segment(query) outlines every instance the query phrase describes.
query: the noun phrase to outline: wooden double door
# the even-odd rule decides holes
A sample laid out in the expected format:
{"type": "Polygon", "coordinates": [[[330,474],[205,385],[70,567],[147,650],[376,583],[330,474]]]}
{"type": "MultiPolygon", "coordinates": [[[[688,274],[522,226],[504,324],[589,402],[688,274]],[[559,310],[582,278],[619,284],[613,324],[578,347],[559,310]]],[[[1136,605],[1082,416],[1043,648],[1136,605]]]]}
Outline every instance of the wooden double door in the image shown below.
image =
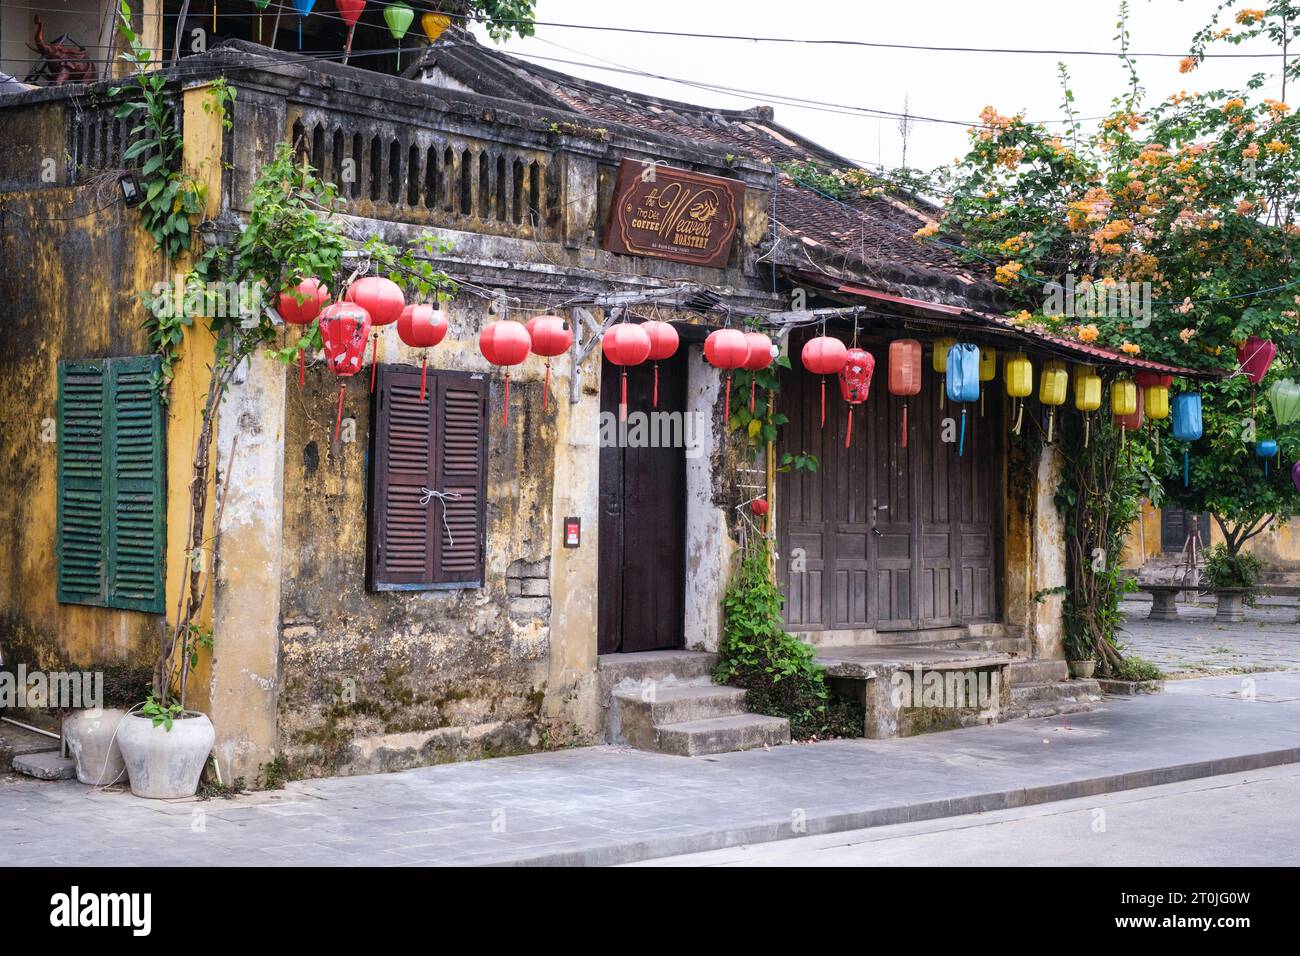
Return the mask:
{"type": "MultiPolygon", "coordinates": [[[[987,384],[983,412],[979,402],[968,404],[964,448],[959,447],[960,425],[961,407],[939,403],[943,379],[930,371],[928,342],[921,393],[907,400],[908,444],[902,445],[904,400],[888,394],[887,344],[864,345],[877,360],[869,400],[853,409],[852,446],[844,448],[849,413],[834,376],[826,380],[826,421],[820,425],[820,380],[798,365],[783,375],[780,406],[790,420],[783,430],[781,451],[817,455],[818,471],[788,471],[778,475],[778,572],[784,596],[787,627],[793,631],[916,630],[996,621],[1000,612],[1001,534],[1003,507],[1003,386],[996,380],[987,384]]],[[[803,343],[796,337],[791,350],[795,355],[803,343]]]]}
{"type": "Polygon", "coordinates": [[[599,485],[598,624],[598,652],[603,653],[675,649],[683,646],[685,613],[686,413],[687,346],[682,346],[674,358],[658,363],[658,406],[652,405],[654,373],[649,364],[628,369],[628,413],[626,441],[608,426],[618,421],[622,377],[620,368],[602,357],[601,382],[601,436],[599,485]]]}

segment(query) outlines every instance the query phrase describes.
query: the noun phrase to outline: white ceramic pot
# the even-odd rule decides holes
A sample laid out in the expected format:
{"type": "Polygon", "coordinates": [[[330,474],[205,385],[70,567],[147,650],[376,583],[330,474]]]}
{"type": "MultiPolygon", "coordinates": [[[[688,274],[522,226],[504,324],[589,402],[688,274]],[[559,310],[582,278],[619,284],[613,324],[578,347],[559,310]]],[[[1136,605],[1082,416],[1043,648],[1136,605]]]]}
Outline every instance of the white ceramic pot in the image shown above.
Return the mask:
{"type": "Polygon", "coordinates": [[[81,783],[93,786],[108,786],[127,781],[126,769],[115,734],[126,712],[119,709],[77,710],[64,719],[63,732],[69,750],[75,761],[77,778],[81,783]]]}
{"type": "Polygon", "coordinates": [[[132,793],[141,797],[162,799],[188,797],[195,794],[203,768],[215,740],[214,728],[207,716],[198,712],[188,711],[174,720],[170,732],[162,725],[155,727],[150,719],[133,714],[124,717],[118,729],[118,741],[129,777],[132,793]]]}

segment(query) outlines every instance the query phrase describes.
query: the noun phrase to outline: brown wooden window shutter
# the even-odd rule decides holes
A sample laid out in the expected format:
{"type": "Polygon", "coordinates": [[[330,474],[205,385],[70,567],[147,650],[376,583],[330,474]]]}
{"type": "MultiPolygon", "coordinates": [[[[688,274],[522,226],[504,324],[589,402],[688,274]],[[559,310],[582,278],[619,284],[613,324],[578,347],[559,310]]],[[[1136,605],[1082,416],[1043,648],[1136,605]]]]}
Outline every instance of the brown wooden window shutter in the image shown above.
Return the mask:
{"type": "Polygon", "coordinates": [[[372,436],[368,586],[373,590],[425,590],[482,586],[486,475],[486,380],[479,374],[429,370],[426,399],[420,401],[420,370],[405,366],[379,366],[372,436]]]}

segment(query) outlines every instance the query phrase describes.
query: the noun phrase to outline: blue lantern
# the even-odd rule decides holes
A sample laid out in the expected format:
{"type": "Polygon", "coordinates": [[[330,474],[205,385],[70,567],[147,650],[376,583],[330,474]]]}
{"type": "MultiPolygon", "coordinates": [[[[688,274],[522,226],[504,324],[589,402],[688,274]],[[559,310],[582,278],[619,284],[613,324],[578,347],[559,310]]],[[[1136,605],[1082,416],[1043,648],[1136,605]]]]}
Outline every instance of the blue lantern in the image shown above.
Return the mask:
{"type": "MultiPolygon", "coordinates": [[[[1189,443],[1200,439],[1203,433],[1201,396],[1196,393],[1180,393],[1174,397],[1172,412],[1172,430],[1175,439],[1189,443]]],[[[1184,449],[1184,483],[1186,487],[1189,482],[1189,450],[1184,449]]]]}
{"type": "MultiPolygon", "coordinates": [[[[946,367],[946,393],[949,400],[960,403],[978,401],[980,396],[979,368],[980,364],[979,348],[974,344],[961,343],[953,345],[949,350],[946,367]]],[[[959,444],[959,455],[964,454],[964,440],[967,410],[963,404],[959,444]]]]}
{"type": "Polygon", "coordinates": [[[314,7],[315,0],[293,0],[293,5],[299,16],[298,27],[298,43],[300,51],[302,48],[302,18],[308,16],[314,7]]]}
{"type": "Polygon", "coordinates": [[[1278,442],[1272,439],[1264,439],[1257,441],[1255,449],[1257,455],[1263,459],[1265,477],[1269,472],[1269,461],[1278,454],[1278,442]]]}

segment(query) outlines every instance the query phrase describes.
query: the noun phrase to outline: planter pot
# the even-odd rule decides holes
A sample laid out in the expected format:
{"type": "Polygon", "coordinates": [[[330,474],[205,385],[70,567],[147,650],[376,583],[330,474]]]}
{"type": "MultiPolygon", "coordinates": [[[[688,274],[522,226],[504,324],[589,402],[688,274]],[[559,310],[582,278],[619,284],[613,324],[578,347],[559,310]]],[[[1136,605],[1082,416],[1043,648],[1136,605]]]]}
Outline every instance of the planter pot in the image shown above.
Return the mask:
{"type": "Polygon", "coordinates": [[[214,728],[206,715],[196,712],[186,712],[174,721],[170,732],[163,726],[154,727],[150,719],[132,714],[123,718],[118,731],[118,741],[130,781],[132,793],[141,797],[162,799],[187,797],[195,795],[203,768],[215,740],[214,728]]]}
{"type": "Polygon", "coordinates": [[[1072,660],[1067,662],[1068,667],[1071,677],[1077,679],[1088,679],[1093,677],[1097,662],[1094,660],[1072,660]]]}
{"type": "Polygon", "coordinates": [[[125,716],[125,711],[118,709],[76,711],[63,720],[63,732],[68,748],[75,761],[77,778],[81,783],[93,786],[108,786],[127,781],[126,768],[115,736],[120,723],[125,716]]]}
{"type": "Polygon", "coordinates": [[[1216,590],[1217,600],[1217,607],[1215,621],[1219,623],[1236,623],[1244,621],[1244,599],[1245,591],[1241,589],[1226,588],[1216,590]]]}

